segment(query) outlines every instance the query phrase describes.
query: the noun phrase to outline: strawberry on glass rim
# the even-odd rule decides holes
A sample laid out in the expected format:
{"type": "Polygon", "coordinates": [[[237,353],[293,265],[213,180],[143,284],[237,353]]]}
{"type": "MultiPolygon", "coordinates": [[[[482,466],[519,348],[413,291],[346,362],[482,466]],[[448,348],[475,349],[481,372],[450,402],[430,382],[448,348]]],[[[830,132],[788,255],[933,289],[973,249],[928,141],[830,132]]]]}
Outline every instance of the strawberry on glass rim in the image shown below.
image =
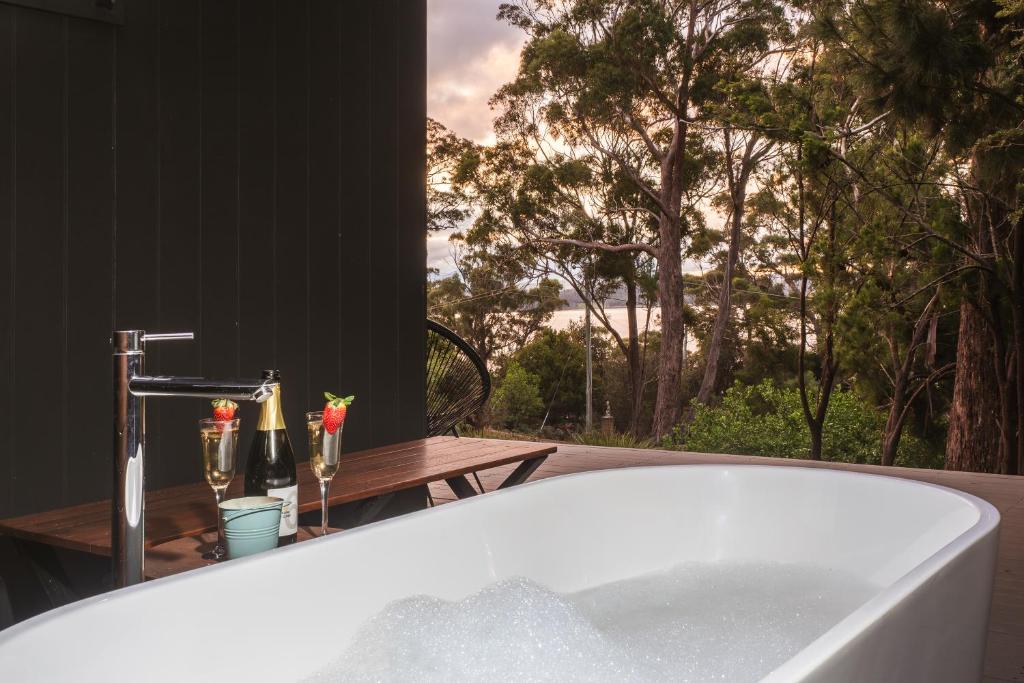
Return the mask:
{"type": "Polygon", "coordinates": [[[229,421],[233,419],[238,406],[236,402],[223,398],[220,398],[210,401],[213,408],[213,416],[216,421],[221,422],[229,421]]]}
{"type": "Polygon", "coordinates": [[[347,411],[347,407],[351,404],[355,397],[351,395],[343,398],[336,396],[329,392],[325,392],[324,395],[327,401],[323,411],[323,425],[325,430],[330,434],[335,434],[344,423],[347,411]]]}

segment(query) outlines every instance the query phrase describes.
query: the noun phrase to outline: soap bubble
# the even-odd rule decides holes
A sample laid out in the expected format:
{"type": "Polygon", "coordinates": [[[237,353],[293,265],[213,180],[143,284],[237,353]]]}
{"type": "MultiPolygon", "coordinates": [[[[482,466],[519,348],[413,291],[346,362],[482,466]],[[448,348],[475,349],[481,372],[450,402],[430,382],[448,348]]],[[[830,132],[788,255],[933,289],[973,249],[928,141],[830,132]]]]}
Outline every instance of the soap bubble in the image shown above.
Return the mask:
{"type": "Polygon", "coordinates": [[[561,681],[756,681],[794,655],[877,592],[879,588],[840,572],[821,567],[759,563],[687,563],[668,570],[610,583],[571,594],[559,594],[521,576],[497,582],[456,603],[422,595],[396,601],[362,625],[344,654],[308,680],[315,683],[377,681],[561,681]]]}

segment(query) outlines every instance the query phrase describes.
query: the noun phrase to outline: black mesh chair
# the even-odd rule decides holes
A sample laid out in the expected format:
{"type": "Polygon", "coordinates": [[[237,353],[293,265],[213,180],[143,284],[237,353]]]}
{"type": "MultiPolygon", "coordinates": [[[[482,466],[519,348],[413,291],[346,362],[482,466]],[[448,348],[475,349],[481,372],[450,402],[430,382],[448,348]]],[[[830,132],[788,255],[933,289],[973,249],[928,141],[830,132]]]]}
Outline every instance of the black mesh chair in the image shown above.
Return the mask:
{"type": "MultiPolygon", "coordinates": [[[[491,389],[491,380],[486,365],[474,349],[463,339],[451,330],[438,322],[427,319],[426,415],[428,436],[451,434],[458,436],[457,424],[484,407],[491,389]]],[[[474,476],[482,493],[483,487],[475,472],[474,476]]]]}

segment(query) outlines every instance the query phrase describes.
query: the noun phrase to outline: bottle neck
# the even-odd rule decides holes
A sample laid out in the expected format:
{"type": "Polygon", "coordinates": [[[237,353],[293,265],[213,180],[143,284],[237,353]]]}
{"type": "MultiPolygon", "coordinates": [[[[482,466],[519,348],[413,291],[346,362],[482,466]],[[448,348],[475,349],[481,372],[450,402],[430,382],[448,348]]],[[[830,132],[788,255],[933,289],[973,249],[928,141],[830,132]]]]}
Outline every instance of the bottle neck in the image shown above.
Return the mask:
{"type": "Polygon", "coordinates": [[[261,404],[261,410],[257,430],[260,431],[268,431],[280,429],[285,429],[285,425],[283,413],[281,409],[280,392],[280,384],[274,384],[271,397],[261,404]]]}

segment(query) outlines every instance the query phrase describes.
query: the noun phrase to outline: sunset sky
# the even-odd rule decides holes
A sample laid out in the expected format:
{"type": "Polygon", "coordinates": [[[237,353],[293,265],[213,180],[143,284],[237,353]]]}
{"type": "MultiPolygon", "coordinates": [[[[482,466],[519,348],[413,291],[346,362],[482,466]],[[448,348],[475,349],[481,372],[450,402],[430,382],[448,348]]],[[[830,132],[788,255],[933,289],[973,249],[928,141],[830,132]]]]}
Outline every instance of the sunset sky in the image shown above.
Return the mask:
{"type": "MultiPolygon", "coordinates": [[[[493,142],[491,123],[493,115],[487,103],[492,94],[515,74],[524,36],[522,32],[496,20],[500,0],[428,0],[428,114],[461,136],[483,143],[493,142]]],[[[447,234],[428,236],[428,265],[446,271],[451,269],[447,234]]]]}

